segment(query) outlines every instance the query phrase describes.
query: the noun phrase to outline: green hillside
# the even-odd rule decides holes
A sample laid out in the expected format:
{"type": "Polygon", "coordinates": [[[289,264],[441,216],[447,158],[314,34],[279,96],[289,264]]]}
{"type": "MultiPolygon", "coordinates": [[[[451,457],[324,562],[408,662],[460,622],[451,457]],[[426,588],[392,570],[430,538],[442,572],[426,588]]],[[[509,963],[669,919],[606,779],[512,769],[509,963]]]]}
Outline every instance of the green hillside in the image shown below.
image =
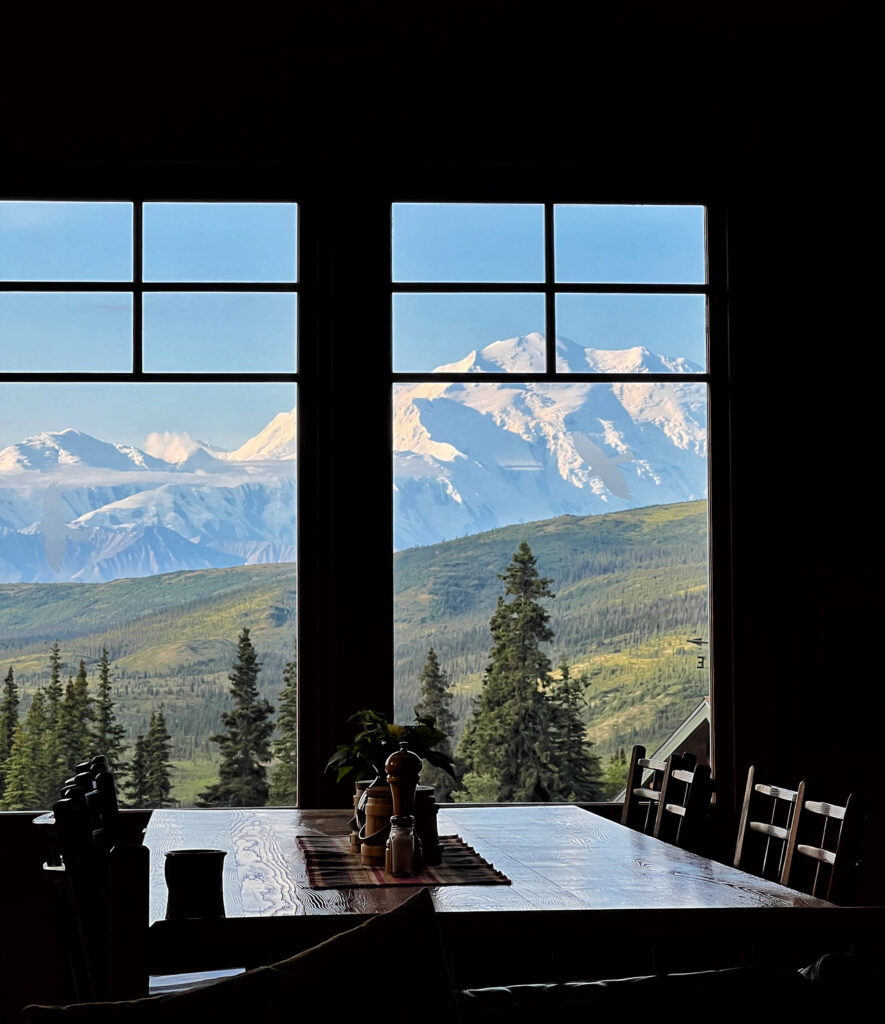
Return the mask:
{"type": "Polygon", "coordinates": [[[108,648],[118,717],[131,740],[146,730],[151,712],[161,705],[174,742],[173,755],[178,767],[173,795],[186,804],[213,777],[217,748],[208,737],[219,729],[230,686],[227,676],[235,658],[240,629],[246,625],[262,665],[259,686],[272,701],[281,687],[284,665],[293,657],[295,636],[296,572],[294,563],[175,573],[95,584],[9,584],[0,586],[0,664],[4,673],[11,664],[17,681],[27,692],[48,681],[50,647],[58,639],[64,676],[75,672],[82,657],[93,681],[103,645],[108,648]]]}
{"type": "MultiPolygon", "coordinates": [[[[551,625],[556,635],[548,650],[555,666],[565,657],[574,673],[585,672],[592,680],[587,716],[588,732],[602,756],[638,741],[653,746],[679,724],[708,691],[708,673],[697,668],[698,650],[686,638],[708,635],[706,502],[653,507],[592,517],[564,517],[506,528],[395,554],[397,718],[410,721],[428,648],[433,646],[455,689],[459,731],[479,689],[490,645],[488,622],[503,586],[499,580],[522,538],[532,547],[540,574],[552,579],[551,625]]],[[[27,692],[47,682],[50,647],[58,639],[65,677],[75,672],[82,657],[93,681],[102,646],[108,648],[118,714],[131,740],[146,729],[150,715],[161,703],[174,743],[173,755],[178,768],[173,795],[186,804],[212,778],[217,749],[208,737],[220,728],[239,631],[246,625],[262,665],[258,684],[273,702],[280,690],[284,666],[294,653],[296,584],[294,563],[177,573],[96,584],[0,584],[0,672],[12,665],[17,683],[27,692]]]]}
{"type": "Polygon", "coordinates": [[[708,692],[708,672],[697,667],[698,648],[686,642],[687,638],[708,635],[707,510],[705,501],[660,506],[590,517],[569,516],[502,528],[472,537],[401,552],[395,556],[397,717],[408,719],[417,697],[418,680],[428,647],[433,646],[457,693],[457,710],[462,721],[480,684],[490,644],[488,623],[502,586],[499,580],[522,538],[530,544],[541,576],[550,577],[556,598],[548,603],[555,637],[548,651],[555,666],[565,657],[574,672],[586,672],[592,680],[587,724],[598,753],[606,755],[638,741],[652,746],[666,738],[708,692]]]}

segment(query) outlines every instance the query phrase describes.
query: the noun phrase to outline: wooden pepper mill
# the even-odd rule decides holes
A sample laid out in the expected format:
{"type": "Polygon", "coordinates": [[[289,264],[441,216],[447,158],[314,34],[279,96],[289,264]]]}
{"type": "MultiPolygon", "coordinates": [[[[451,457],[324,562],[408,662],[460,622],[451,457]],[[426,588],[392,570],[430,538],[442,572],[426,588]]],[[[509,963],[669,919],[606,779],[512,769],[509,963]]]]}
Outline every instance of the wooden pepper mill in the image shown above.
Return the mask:
{"type": "Polygon", "coordinates": [[[398,750],[389,755],[385,763],[385,769],[392,796],[392,813],[396,816],[415,816],[415,797],[423,759],[407,749],[407,741],[400,741],[398,750]]]}

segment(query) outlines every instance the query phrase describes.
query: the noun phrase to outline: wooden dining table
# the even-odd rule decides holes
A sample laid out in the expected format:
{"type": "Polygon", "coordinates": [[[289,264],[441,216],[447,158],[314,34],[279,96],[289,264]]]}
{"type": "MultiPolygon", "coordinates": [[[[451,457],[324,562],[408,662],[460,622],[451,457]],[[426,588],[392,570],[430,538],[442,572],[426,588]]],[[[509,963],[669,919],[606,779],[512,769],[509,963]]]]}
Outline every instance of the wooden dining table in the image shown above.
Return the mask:
{"type": "MultiPolygon", "coordinates": [[[[472,967],[495,958],[514,971],[570,975],[580,967],[635,955],[641,940],[650,948],[701,952],[709,965],[714,949],[731,956],[757,955],[761,946],[782,952],[787,945],[827,949],[860,933],[880,934],[881,916],[862,915],[857,908],[842,908],[661,841],[576,805],[442,805],[437,812],[438,834],[458,836],[507,878],[506,884],[434,885],[431,890],[441,934],[466,984],[474,983],[472,967]]],[[[298,836],[347,835],[351,814],[345,810],[302,810],[291,808],[225,809],[158,809],[153,811],[143,839],[151,854],[150,941],[153,972],[196,969],[220,964],[253,966],[289,955],[400,904],[415,888],[402,884],[325,888],[311,888],[298,836]],[[172,849],[224,849],[223,887],[224,919],[166,920],[165,854],[172,849]]]]}

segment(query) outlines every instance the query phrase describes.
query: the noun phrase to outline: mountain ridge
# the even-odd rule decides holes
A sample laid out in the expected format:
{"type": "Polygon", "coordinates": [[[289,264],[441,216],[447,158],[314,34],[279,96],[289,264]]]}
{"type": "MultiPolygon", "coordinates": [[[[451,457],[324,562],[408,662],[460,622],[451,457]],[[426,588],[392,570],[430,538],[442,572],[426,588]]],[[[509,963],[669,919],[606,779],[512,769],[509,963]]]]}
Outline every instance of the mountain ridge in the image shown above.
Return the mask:
{"type": "MultiPolygon", "coordinates": [[[[562,515],[584,515],[706,498],[706,385],[679,377],[701,370],[684,359],[657,355],[640,345],[614,350],[587,348],[560,337],[556,344],[559,381],[530,379],[545,364],[545,337],[537,332],[495,341],[441,370],[471,373],[476,380],[399,383],[394,386],[394,551],[487,531],[514,522],[543,520],[562,515]],[[589,382],[568,377],[576,371],[634,374],[636,380],[589,382]],[[529,375],[514,383],[482,381],[489,372],[529,375]],[[642,381],[648,373],[673,375],[663,382],[642,381]]],[[[143,449],[96,439],[76,429],[39,433],[0,451],[0,582],[101,581],[191,569],[294,560],[296,548],[296,418],[294,409],[274,415],[260,432],[231,452],[183,435],[152,433],[143,449]]]]}

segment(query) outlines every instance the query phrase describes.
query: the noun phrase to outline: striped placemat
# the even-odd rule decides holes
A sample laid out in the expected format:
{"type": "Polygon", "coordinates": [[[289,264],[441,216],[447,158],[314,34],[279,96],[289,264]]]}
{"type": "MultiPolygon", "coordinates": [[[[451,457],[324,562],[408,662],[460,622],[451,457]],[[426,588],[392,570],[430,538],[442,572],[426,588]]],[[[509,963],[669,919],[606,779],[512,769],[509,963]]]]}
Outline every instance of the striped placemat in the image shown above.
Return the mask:
{"type": "Polygon", "coordinates": [[[349,835],[334,836],[297,836],[297,843],[304,854],[309,884],[313,889],[360,887],[366,886],[511,884],[510,879],[483,858],[457,835],[439,836],[443,860],[437,865],[424,867],[419,874],[406,877],[394,876],[384,871],[382,867],[365,866],[360,863],[358,849],[352,845],[349,835]]]}

